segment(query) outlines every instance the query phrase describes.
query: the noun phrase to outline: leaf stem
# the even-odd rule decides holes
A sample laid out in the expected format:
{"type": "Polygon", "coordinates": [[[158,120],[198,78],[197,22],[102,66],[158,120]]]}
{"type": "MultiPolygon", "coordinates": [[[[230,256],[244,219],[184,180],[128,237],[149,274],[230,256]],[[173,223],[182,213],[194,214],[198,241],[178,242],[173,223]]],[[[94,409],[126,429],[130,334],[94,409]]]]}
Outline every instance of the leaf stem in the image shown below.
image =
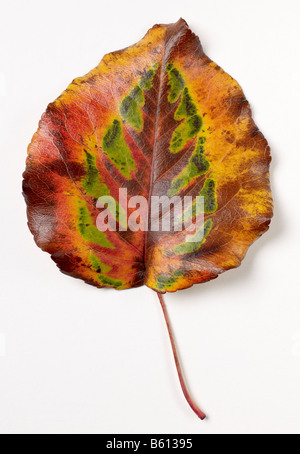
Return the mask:
{"type": "Polygon", "coordinates": [[[202,412],[193,400],[189,393],[184,379],[183,374],[178,355],[174,338],[170,322],[168,315],[166,306],[162,294],[157,293],[161,306],[166,324],[172,348],[174,358],[176,366],[178,376],[183,393],[188,403],[192,409],[201,420],[205,419],[206,415],[202,412]]]}

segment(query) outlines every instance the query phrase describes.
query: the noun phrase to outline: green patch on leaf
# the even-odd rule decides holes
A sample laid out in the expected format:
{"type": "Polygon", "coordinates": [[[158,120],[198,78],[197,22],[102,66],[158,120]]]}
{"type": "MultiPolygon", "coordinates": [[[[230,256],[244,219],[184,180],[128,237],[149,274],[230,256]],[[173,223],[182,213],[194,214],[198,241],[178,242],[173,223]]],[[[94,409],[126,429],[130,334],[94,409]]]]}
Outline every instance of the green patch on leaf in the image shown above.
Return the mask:
{"type": "Polygon", "coordinates": [[[138,131],[141,131],[143,128],[143,117],[141,108],[144,104],[145,100],[143,91],[151,89],[156,70],[158,66],[156,63],[152,68],[146,71],[141,78],[139,82],[128,95],[122,101],[120,107],[120,112],[121,116],[125,122],[138,131]]]}
{"type": "Polygon", "coordinates": [[[186,120],[186,123],[188,127],[188,131],[187,132],[188,138],[192,138],[196,136],[201,129],[202,125],[203,125],[203,121],[201,116],[196,114],[190,117],[186,120]]]}
{"type": "Polygon", "coordinates": [[[187,87],[185,87],[183,91],[181,101],[177,110],[174,116],[175,120],[181,120],[185,118],[193,116],[193,115],[197,114],[197,109],[195,104],[194,103],[187,87]]]}
{"type": "Polygon", "coordinates": [[[184,87],[185,83],[183,78],[181,74],[178,69],[173,66],[173,63],[169,62],[166,67],[166,71],[168,72],[169,79],[168,84],[170,87],[169,95],[168,96],[168,100],[170,103],[174,103],[179,97],[184,87]]]}
{"type": "Polygon", "coordinates": [[[83,180],[82,185],[86,193],[95,199],[97,199],[101,196],[107,195],[111,194],[108,188],[105,184],[101,182],[100,175],[98,169],[96,165],[96,161],[94,156],[85,150],[86,166],[86,175],[83,180]]]}
{"type": "Polygon", "coordinates": [[[99,259],[95,254],[91,253],[90,257],[90,261],[92,269],[100,273],[106,273],[110,271],[111,269],[111,267],[102,263],[99,259]]]}
{"type": "Polygon", "coordinates": [[[191,156],[187,165],[171,182],[171,186],[168,192],[168,197],[171,197],[178,193],[183,189],[187,187],[195,178],[207,172],[210,165],[204,153],[205,149],[204,150],[205,136],[200,136],[195,149],[191,156]]]}
{"type": "Polygon", "coordinates": [[[205,182],[203,187],[199,194],[199,196],[203,196],[204,198],[204,212],[207,213],[213,213],[217,208],[216,188],[216,184],[214,180],[212,179],[207,179],[205,182]]]}
{"type": "Polygon", "coordinates": [[[107,238],[106,233],[99,231],[94,224],[88,209],[83,202],[78,202],[78,222],[77,226],[80,233],[83,238],[87,241],[98,245],[105,248],[114,249],[115,247],[107,238]]]}
{"type": "Polygon", "coordinates": [[[128,225],[127,224],[127,220],[126,213],[123,207],[116,201],[116,215],[115,217],[113,212],[112,214],[113,216],[116,220],[123,228],[127,229],[128,225]]]}
{"type": "MultiPolygon", "coordinates": [[[[83,180],[82,185],[86,193],[95,199],[97,199],[100,197],[110,195],[110,191],[106,184],[101,182],[100,174],[96,165],[96,161],[94,156],[89,153],[85,150],[86,158],[86,175],[83,180]]],[[[116,201],[116,213],[112,212],[112,215],[116,220],[118,222],[125,228],[127,227],[126,213],[122,206],[116,201]]]]}
{"type": "Polygon", "coordinates": [[[155,64],[152,69],[147,70],[140,80],[139,85],[143,90],[148,90],[152,88],[153,81],[154,75],[155,77],[155,72],[158,66],[159,65],[155,64]]]}
{"type": "Polygon", "coordinates": [[[200,131],[202,127],[203,123],[202,117],[198,114],[196,105],[195,105],[187,87],[185,87],[182,94],[180,103],[175,113],[174,118],[177,121],[182,121],[175,130],[172,136],[170,146],[170,151],[173,153],[177,153],[183,149],[188,141],[196,136],[200,131]]]}
{"type": "Polygon", "coordinates": [[[208,219],[204,224],[204,226],[195,233],[191,239],[193,240],[191,241],[183,243],[182,243],[175,247],[174,250],[175,254],[180,255],[193,253],[199,250],[205,240],[207,236],[210,232],[212,227],[213,222],[212,219],[208,219]]]}
{"type": "Polygon", "coordinates": [[[190,178],[194,178],[207,172],[210,166],[209,162],[204,154],[204,149],[203,145],[199,144],[199,140],[196,148],[190,159],[189,164],[189,172],[190,178]]]}
{"type": "Polygon", "coordinates": [[[197,204],[197,199],[195,199],[191,205],[184,211],[183,218],[186,221],[191,219],[201,213],[207,213],[211,214],[216,211],[217,207],[216,184],[213,179],[207,179],[204,184],[202,189],[199,193],[198,197],[202,197],[203,203],[197,204]]]}
{"type": "Polygon", "coordinates": [[[116,167],[125,178],[130,179],[131,177],[131,171],[136,171],[135,162],[133,159],[132,154],[130,149],[123,138],[122,127],[121,123],[118,119],[114,119],[112,125],[108,129],[106,133],[103,138],[102,145],[103,150],[116,167]]]}
{"type": "Polygon", "coordinates": [[[175,276],[177,278],[183,277],[184,275],[184,270],[182,269],[178,269],[173,272],[173,276],[175,276]]]}
{"type": "Polygon", "coordinates": [[[156,287],[160,290],[164,290],[171,287],[179,278],[184,276],[184,270],[182,269],[178,269],[174,271],[172,275],[170,274],[161,274],[157,276],[157,278],[156,287]]]}
{"type": "Polygon", "coordinates": [[[176,281],[176,280],[173,276],[166,274],[161,274],[157,276],[157,280],[156,285],[159,290],[163,290],[172,286],[176,281]]]}
{"type": "Polygon", "coordinates": [[[119,280],[116,280],[109,277],[103,275],[99,275],[98,278],[102,285],[109,287],[117,288],[123,285],[123,281],[119,280]]]}
{"type": "Polygon", "coordinates": [[[183,149],[188,141],[196,136],[200,132],[203,122],[202,117],[196,114],[188,118],[178,126],[175,130],[171,139],[170,150],[173,153],[177,153],[183,149]]]}
{"type": "Polygon", "coordinates": [[[125,97],[122,102],[120,108],[120,113],[122,117],[125,121],[127,123],[135,129],[139,131],[143,129],[143,120],[141,111],[140,106],[144,104],[144,97],[142,89],[137,84],[133,89],[128,96],[125,97]]]}

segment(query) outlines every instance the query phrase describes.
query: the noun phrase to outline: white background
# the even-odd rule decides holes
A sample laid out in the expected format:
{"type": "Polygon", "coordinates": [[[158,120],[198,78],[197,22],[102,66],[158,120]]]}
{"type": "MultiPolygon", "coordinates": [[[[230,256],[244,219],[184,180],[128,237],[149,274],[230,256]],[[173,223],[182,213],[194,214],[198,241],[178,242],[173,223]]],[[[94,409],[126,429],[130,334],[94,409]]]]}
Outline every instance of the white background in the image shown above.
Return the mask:
{"type": "Polygon", "coordinates": [[[0,37],[1,173],[0,400],[0,433],[191,433],[212,434],[227,433],[300,433],[300,369],[299,182],[300,161],[299,28],[300,4],[299,0],[239,0],[95,1],[89,0],[1,1],[0,37]],[[202,423],[190,410],[181,393],[157,296],[146,287],[122,292],[99,290],[60,273],[48,255],[37,248],[26,226],[25,204],[21,194],[21,175],[24,169],[27,146],[48,103],[57,97],[74,77],[83,75],[96,66],[105,53],[133,44],[140,39],[153,24],[174,22],[183,17],[200,37],[205,52],[241,84],[252,107],[255,120],[271,145],[273,159],[271,171],[275,213],[269,232],[252,246],[240,268],[226,273],[213,282],[165,296],[190,389],[195,399],[209,417],[202,423]]]}

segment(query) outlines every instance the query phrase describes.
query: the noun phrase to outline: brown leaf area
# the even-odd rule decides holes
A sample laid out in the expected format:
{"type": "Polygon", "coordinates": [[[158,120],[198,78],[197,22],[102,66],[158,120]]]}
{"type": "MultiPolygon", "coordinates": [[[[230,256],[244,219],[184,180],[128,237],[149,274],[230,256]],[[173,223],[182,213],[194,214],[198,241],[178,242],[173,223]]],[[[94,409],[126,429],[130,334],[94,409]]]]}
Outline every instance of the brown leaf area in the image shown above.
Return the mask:
{"type": "Polygon", "coordinates": [[[198,37],[192,33],[185,21],[180,19],[176,24],[155,25],[140,42],[123,50],[107,54],[95,69],[83,77],[75,79],[57,99],[49,105],[29,146],[26,170],[24,174],[24,193],[28,209],[29,226],[38,246],[49,253],[63,272],[95,286],[123,289],[145,285],[159,292],[173,292],[214,278],[226,270],[239,266],[249,246],[267,230],[272,216],[272,201],[269,180],[270,150],[266,140],[253,121],[249,105],[239,84],[205,55],[198,37]],[[204,238],[189,245],[185,241],[187,231],[116,231],[98,232],[96,221],[99,211],[95,206],[99,196],[110,195],[117,201],[120,217],[126,205],[118,201],[119,188],[127,189],[127,198],[142,194],[149,202],[152,196],[204,196],[204,238]]]}

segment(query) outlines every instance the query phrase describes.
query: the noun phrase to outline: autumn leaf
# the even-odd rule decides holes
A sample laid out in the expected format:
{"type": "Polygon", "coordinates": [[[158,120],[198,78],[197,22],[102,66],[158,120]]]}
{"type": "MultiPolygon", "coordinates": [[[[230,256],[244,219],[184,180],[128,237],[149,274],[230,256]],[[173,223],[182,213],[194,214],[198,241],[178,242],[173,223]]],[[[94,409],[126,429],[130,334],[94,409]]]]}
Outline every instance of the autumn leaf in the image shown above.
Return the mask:
{"type": "Polygon", "coordinates": [[[38,246],[49,254],[63,272],[98,287],[110,287],[120,290],[146,285],[159,293],[171,292],[213,279],[226,270],[239,266],[250,244],[267,230],[272,216],[272,202],[269,183],[270,150],[266,140],[253,121],[249,105],[239,84],[205,55],[198,37],[192,33],[184,20],[180,19],[177,23],[168,25],[155,25],[140,42],[123,50],[107,54],[95,69],[85,76],[75,79],[61,95],[47,107],[29,147],[23,188],[27,205],[29,227],[38,246]],[[154,196],[204,197],[204,210],[203,236],[186,242],[186,231],[133,231],[127,229],[126,204],[133,196],[143,196],[147,200],[154,196]],[[116,231],[100,231],[97,227],[97,199],[103,196],[109,196],[116,200],[116,231]],[[127,189],[127,200],[119,201],[119,188],[127,189]]]}

